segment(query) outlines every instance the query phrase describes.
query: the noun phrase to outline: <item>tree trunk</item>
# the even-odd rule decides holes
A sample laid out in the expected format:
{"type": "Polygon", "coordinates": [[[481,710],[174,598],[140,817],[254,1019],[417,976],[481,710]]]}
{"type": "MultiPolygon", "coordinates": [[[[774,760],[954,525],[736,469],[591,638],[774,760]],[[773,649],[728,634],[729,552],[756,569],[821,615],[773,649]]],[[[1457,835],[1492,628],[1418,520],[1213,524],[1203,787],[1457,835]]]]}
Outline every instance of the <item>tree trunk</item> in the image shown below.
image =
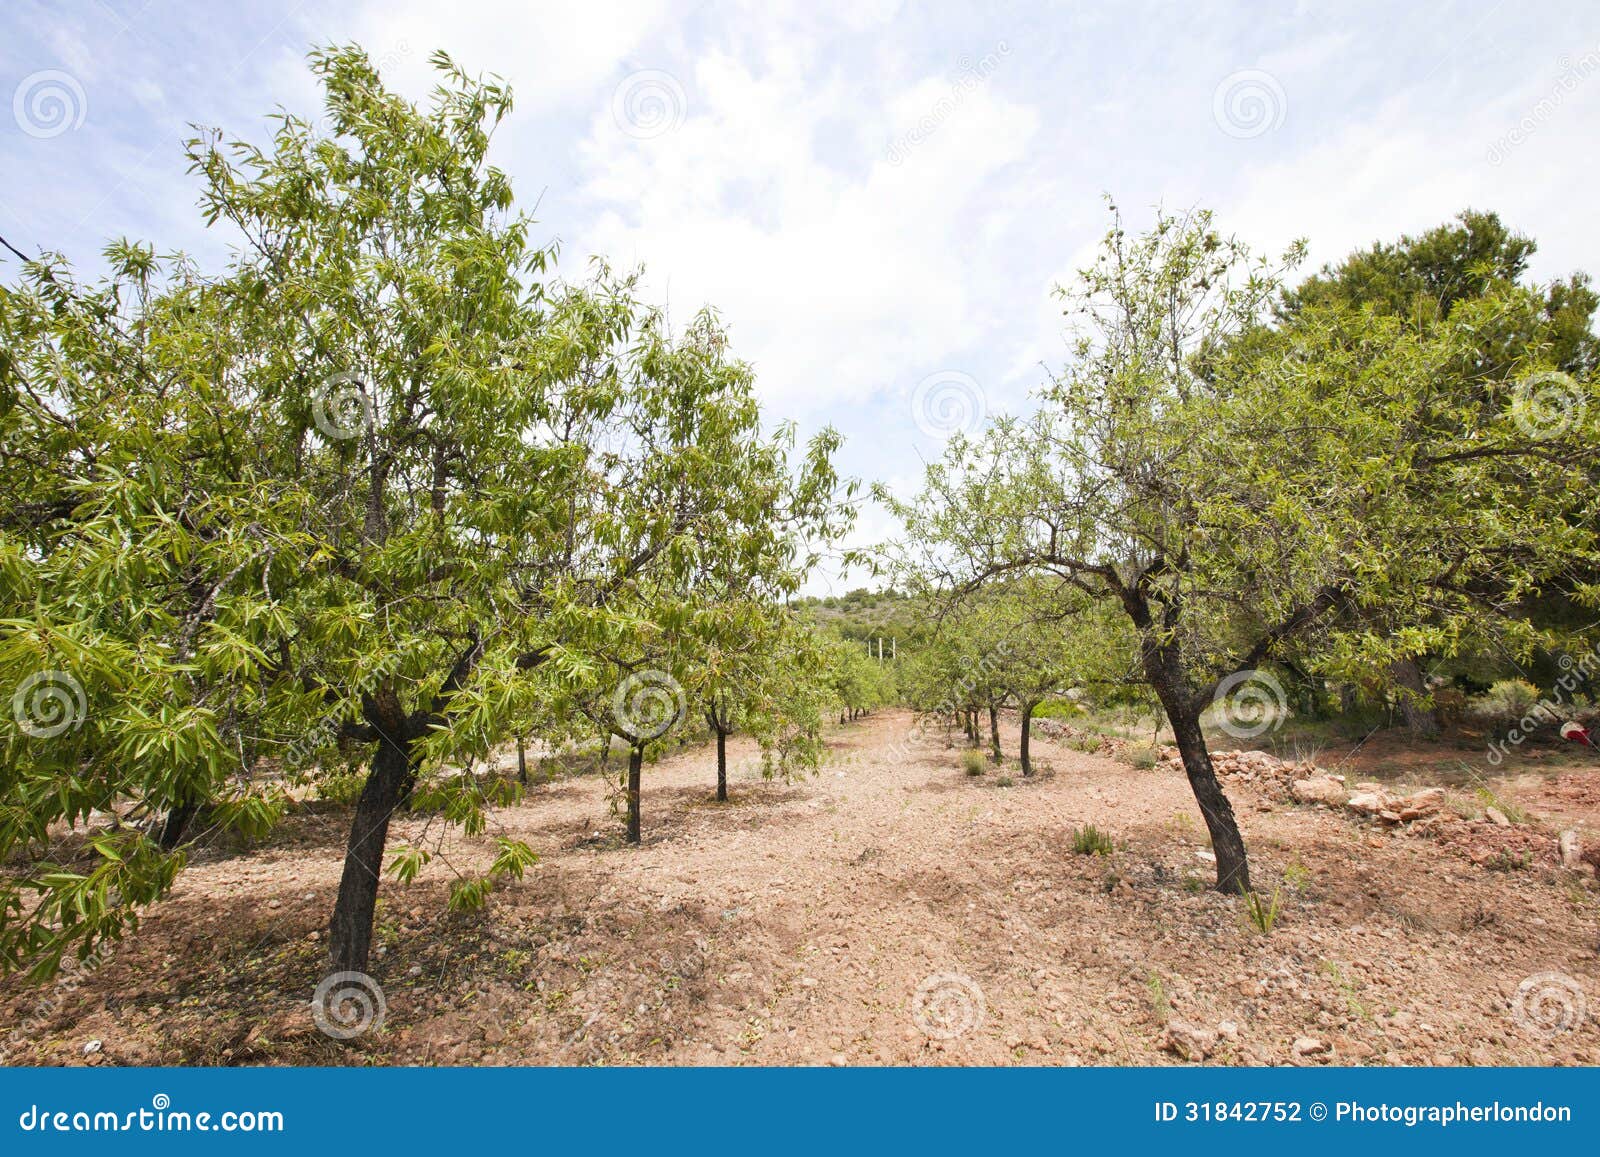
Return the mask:
{"type": "Polygon", "coordinates": [[[638,845],[641,841],[640,812],[640,798],[644,745],[637,743],[630,747],[628,768],[627,797],[627,818],[626,843],[638,845]]]}
{"type": "Polygon", "coordinates": [[[1231,893],[1248,892],[1250,888],[1247,852],[1231,805],[1223,791],[1212,764],[1200,724],[1198,711],[1187,711],[1167,706],[1167,711],[1190,785],[1207,825],[1217,866],[1217,886],[1220,891],[1231,893]]]}
{"type": "Polygon", "coordinates": [[[1003,752],[1001,746],[998,716],[998,706],[992,702],[988,705],[988,710],[991,739],[992,761],[1000,765],[1003,761],[1003,752]]]}
{"type": "Polygon", "coordinates": [[[339,891],[329,930],[329,956],[333,971],[365,972],[368,965],[376,901],[390,817],[403,799],[411,768],[409,742],[387,736],[380,740],[353,819],[339,891]]]}
{"type": "Polygon", "coordinates": [[[718,727],[716,732],[717,738],[717,800],[725,803],[728,797],[727,790],[726,732],[718,727]]]}
{"type": "Polygon", "coordinates": [[[1390,669],[1391,677],[1400,691],[1398,698],[1402,713],[1412,737],[1419,739],[1437,739],[1440,733],[1440,726],[1436,711],[1424,704],[1428,694],[1423,674],[1417,663],[1409,658],[1394,662],[1390,669]]]}
{"type": "Polygon", "coordinates": [[[1310,718],[1323,718],[1322,700],[1323,682],[1289,660],[1280,657],[1279,661],[1289,675],[1290,684],[1288,695],[1293,704],[1295,714],[1310,718]]]}
{"type": "Polygon", "coordinates": [[[1021,706],[1020,719],[1020,741],[1019,752],[1022,774],[1026,777],[1032,775],[1032,770],[1030,757],[1031,719],[1035,704],[1025,701],[1021,706]]]}
{"type": "Polygon", "coordinates": [[[1207,748],[1199,718],[1206,704],[1197,702],[1184,677],[1175,645],[1146,642],[1142,659],[1147,678],[1163,706],[1174,735],[1194,797],[1208,826],[1217,868],[1217,889],[1229,893],[1242,893],[1251,890],[1247,852],[1231,805],[1220,785],[1207,748]]]}
{"type": "Polygon", "coordinates": [[[198,810],[198,801],[185,801],[177,804],[167,812],[159,838],[159,846],[163,851],[170,852],[176,849],[181,842],[188,825],[198,810]]]}
{"type": "Polygon", "coordinates": [[[525,740],[523,735],[519,734],[516,736],[517,750],[518,774],[519,782],[526,787],[528,780],[525,746],[525,740]]]}

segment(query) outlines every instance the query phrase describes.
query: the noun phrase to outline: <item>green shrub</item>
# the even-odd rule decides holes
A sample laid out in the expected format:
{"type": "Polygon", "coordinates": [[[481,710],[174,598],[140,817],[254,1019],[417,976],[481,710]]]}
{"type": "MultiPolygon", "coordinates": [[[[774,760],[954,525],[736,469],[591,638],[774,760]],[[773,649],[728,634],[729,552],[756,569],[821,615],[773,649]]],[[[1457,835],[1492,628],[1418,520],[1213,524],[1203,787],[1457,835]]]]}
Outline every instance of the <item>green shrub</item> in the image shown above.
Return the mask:
{"type": "Polygon", "coordinates": [[[1250,924],[1263,935],[1270,934],[1281,912],[1281,892],[1275,887],[1270,896],[1265,898],[1260,892],[1246,891],[1241,893],[1246,917],[1250,924]]]}
{"type": "Polygon", "coordinates": [[[998,787],[1006,788],[1014,786],[1014,779],[1009,775],[1001,775],[995,782],[998,787]]]}
{"type": "Polygon", "coordinates": [[[1539,690],[1532,684],[1522,679],[1509,679],[1495,682],[1486,693],[1473,701],[1473,709],[1475,713],[1483,716],[1502,719],[1521,718],[1540,700],[1539,690]]]}
{"type": "Polygon", "coordinates": [[[347,805],[355,803],[364,788],[366,777],[364,773],[354,773],[329,775],[317,781],[316,788],[321,799],[340,805],[347,805]]]}
{"type": "Polygon", "coordinates": [[[1053,698],[1038,704],[1033,711],[1033,717],[1048,719],[1067,719],[1072,718],[1082,713],[1083,709],[1073,700],[1065,698],[1053,698]]]}
{"type": "Polygon", "coordinates": [[[1098,829],[1092,824],[1087,824],[1074,830],[1072,837],[1072,847],[1075,854],[1109,856],[1114,852],[1114,844],[1110,835],[1098,829]]]}
{"type": "Polygon", "coordinates": [[[1145,770],[1153,769],[1157,762],[1157,751],[1153,744],[1147,742],[1129,743],[1123,753],[1123,760],[1136,769],[1145,770]]]}
{"type": "Polygon", "coordinates": [[[1477,787],[1474,794],[1484,808],[1493,808],[1500,812],[1513,824],[1525,824],[1531,821],[1530,813],[1524,808],[1498,795],[1485,784],[1477,787]]]}
{"type": "Polygon", "coordinates": [[[1488,870],[1502,872],[1524,871],[1532,867],[1533,860],[1531,852],[1513,853],[1508,849],[1500,849],[1492,859],[1485,865],[1488,870]]]}
{"type": "Polygon", "coordinates": [[[966,774],[972,777],[982,776],[985,771],[985,758],[981,750],[975,749],[970,749],[962,752],[961,759],[961,764],[966,774]]]}
{"type": "Polygon", "coordinates": [[[1159,1024],[1163,1024],[1171,1017],[1171,1007],[1161,977],[1151,970],[1147,975],[1147,985],[1152,1013],[1159,1024]]]}

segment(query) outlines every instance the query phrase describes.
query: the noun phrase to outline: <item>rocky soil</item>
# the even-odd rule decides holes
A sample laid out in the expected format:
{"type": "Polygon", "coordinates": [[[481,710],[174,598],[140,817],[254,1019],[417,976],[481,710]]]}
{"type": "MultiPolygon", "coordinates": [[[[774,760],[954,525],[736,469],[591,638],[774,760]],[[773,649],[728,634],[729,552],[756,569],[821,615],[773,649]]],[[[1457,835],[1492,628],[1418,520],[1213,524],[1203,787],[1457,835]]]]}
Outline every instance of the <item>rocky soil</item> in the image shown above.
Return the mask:
{"type": "MultiPolygon", "coordinates": [[[[1563,867],[1560,831],[1571,830],[1580,849],[1600,843],[1600,768],[1495,789],[1549,822],[1500,822],[1471,794],[1334,780],[1334,772],[1245,752],[1218,757],[1247,840],[1271,932],[1258,930],[1241,899],[1212,892],[1206,833],[1180,769],[1168,758],[1147,771],[1037,737],[1038,775],[1025,780],[1013,766],[965,776],[955,748],[896,711],[834,731],[831,760],[818,776],[790,785],[761,781],[754,750],[738,744],[733,801],[715,804],[709,752],[688,749],[646,769],[643,847],[626,848],[599,777],[568,777],[531,789],[521,805],[497,812],[485,838],[451,836],[413,884],[384,881],[373,980],[383,989],[384,1023],[344,1043],[319,1032],[311,1008],[349,812],[312,805],[256,849],[201,848],[173,892],[102,966],[40,988],[0,985],[6,1063],[176,1064],[1595,1064],[1600,1063],[1600,895],[1589,863],[1563,867]],[[502,886],[486,912],[453,917],[443,903],[453,874],[488,864],[500,833],[529,841],[543,860],[524,880],[502,886]],[[1113,837],[1111,855],[1074,855],[1071,832],[1090,822],[1113,837]]],[[[439,822],[403,817],[390,839],[435,839],[439,822]]]]}

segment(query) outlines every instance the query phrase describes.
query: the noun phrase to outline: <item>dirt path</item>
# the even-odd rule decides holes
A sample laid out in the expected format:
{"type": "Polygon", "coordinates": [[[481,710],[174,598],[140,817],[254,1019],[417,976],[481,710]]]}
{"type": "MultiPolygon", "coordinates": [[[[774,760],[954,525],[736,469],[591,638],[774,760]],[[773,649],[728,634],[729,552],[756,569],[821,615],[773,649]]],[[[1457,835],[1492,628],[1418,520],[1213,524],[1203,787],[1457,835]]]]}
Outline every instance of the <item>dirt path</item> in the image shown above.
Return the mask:
{"type": "MultiPolygon", "coordinates": [[[[449,916],[443,898],[453,871],[488,863],[490,843],[453,837],[415,884],[384,883],[373,973],[387,1000],[384,1028],[341,1046],[316,1031],[308,1011],[348,816],[341,811],[295,819],[269,846],[244,854],[205,853],[104,967],[44,990],[0,989],[12,1035],[9,1063],[340,1063],[1081,1064],[1178,1062],[1162,1041],[1170,1019],[1196,1026],[1210,1060],[1223,1063],[1600,1063],[1600,905],[1594,885],[1552,867],[1488,872],[1424,838],[1380,833],[1327,810],[1287,806],[1232,788],[1261,887],[1280,887],[1284,914],[1268,937],[1247,925],[1239,900],[1209,892],[1204,830],[1183,778],[1035,742],[1047,772],[1000,787],[998,771],[969,779],[939,737],[911,738],[911,716],[895,711],[837,730],[822,774],[794,786],[762,782],[750,747],[735,744],[734,801],[713,803],[708,752],[687,750],[646,769],[643,847],[624,848],[598,777],[571,778],[531,790],[523,805],[495,813],[491,828],[527,840],[544,859],[524,881],[503,887],[485,914],[449,916]],[[1549,1018],[1586,996],[1589,1014],[1550,1038],[1519,1024],[1512,1010],[1523,979],[1543,973],[1524,1006],[1549,1018]],[[1110,858],[1072,855],[1069,832],[1086,821],[1110,831],[1119,846],[1110,858]]],[[[415,837],[423,821],[404,819],[390,838],[415,837]]]]}

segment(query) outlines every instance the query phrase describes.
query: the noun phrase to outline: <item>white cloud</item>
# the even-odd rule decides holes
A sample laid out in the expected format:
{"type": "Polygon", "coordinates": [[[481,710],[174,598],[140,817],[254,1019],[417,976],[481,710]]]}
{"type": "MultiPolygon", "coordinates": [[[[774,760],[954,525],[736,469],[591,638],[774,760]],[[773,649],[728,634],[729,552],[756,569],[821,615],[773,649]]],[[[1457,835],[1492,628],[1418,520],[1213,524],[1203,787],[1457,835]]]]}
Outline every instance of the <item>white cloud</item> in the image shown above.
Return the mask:
{"type": "Polygon", "coordinates": [[[395,62],[384,77],[414,97],[430,90],[436,80],[426,58],[437,48],[444,48],[468,71],[498,74],[512,81],[522,109],[538,109],[586,97],[612,77],[621,62],[661,29],[668,15],[666,0],[609,0],[605,3],[570,3],[557,0],[483,0],[477,3],[438,4],[435,0],[401,0],[368,7],[351,32],[375,58],[388,56],[395,62]]]}
{"type": "Polygon", "coordinates": [[[1539,272],[1543,277],[1600,265],[1600,222],[1578,208],[1583,189],[1592,187],[1600,171],[1590,146],[1596,109],[1600,107],[1600,74],[1585,80],[1497,165],[1489,157],[1496,142],[1555,87],[1558,69],[1551,66],[1500,92],[1481,91],[1477,104],[1445,112],[1421,90],[1407,90],[1389,98],[1366,115],[1349,117],[1340,131],[1274,163],[1249,169],[1237,197],[1222,207],[1222,223],[1265,248],[1279,248],[1297,235],[1310,238],[1312,265],[1338,260],[1351,250],[1442,223],[1464,208],[1493,209],[1510,225],[1534,235],[1545,251],[1539,272]]]}
{"type": "Polygon", "coordinates": [[[935,109],[950,105],[951,81],[933,76],[892,92],[800,66],[812,46],[792,44],[755,65],[715,49],[699,57],[686,84],[687,112],[679,128],[656,139],[634,140],[612,123],[609,112],[596,114],[581,151],[586,193],[600,211],[597,222],[580,237],[581,249],[648,264],[651,283],[680,314],[708,303],[718,305],[733,328],[736,349],[757,364],[763,393],[783,414],[894,388],[906,392],[923,374],[942,367],[981,337],[982,291],[1005,278],[1002,270],[987,268],[973,237],[1004,232],[1010,222],[983,193],[1002,171],[1024,157],[1038,126],[1038,113],[981,84],[966,92],[930,133],[893,164],[884,152],[935,109]],[[835,135],[840,124],[854,126],[843,142],[835,135]]]}

